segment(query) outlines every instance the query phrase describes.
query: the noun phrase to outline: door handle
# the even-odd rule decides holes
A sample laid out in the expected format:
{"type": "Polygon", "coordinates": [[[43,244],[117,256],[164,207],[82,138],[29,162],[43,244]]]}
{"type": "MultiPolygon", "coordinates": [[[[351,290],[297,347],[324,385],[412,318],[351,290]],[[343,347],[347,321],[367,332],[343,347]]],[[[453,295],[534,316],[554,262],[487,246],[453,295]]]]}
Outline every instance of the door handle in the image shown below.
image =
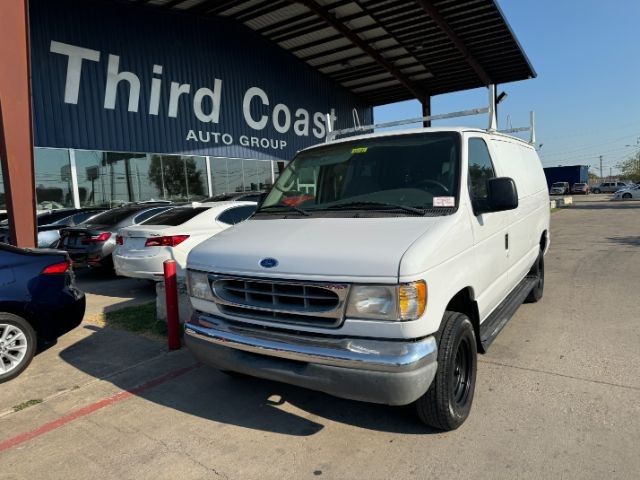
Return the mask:
{"type": "Polygon", "coordinates": [[[508,250],[509,248],[509,234],[507,234],[509,233],[505,234],[505,249],[508,250]]]}

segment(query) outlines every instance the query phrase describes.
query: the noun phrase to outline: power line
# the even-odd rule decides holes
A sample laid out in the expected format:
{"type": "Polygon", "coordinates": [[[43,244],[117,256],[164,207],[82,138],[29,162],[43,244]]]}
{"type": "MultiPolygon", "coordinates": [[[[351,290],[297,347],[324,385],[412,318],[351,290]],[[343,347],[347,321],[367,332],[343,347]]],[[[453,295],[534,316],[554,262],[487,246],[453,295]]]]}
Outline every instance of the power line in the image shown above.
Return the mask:
{"type": "MultiPolygon", "coordinates": [[[[630,135],[626,135],[622,137],[618,137],[615,139],[605,142],[599,142],[595,144],[589,145],[574,149],[557,152],[553,152],[548,155],[553,156],[558,156],[563,155],[569,153],[586,150],[603,146],[618,142],[624,139],[632,137],[637,137],[637,134],[632,134],[630,135]]],[[[544,152],[545,156],[547,156],[547,152],[544,152]]]]}
{"type": "Polygon", "coordinates": [[[627,123],[614,127],[602,128],[600,127],[595,129],[589,130],[581,130],[580,133],[572,133],[564,134],[552,137],[544,137],[544,141],[549,141],[557,139],[572,138],[590,135],[595,134],[599,134],[603,132],[610,131],[619,131],[624,129],[633,127],[636,128],[640,127],[640,122],[636,121],[627,123]]]}
{"type": "MultiPolygon", "coordinates": [[[[619,152],[623,150],[628,150],[629,147],[619,147],[617,148],[603,151],[601,150],[593,149],[596,151],[592,154],[580,154],[566,157],[556,158],[548,158],[544,157],[541,159],[543,163],[558,163],[570,161],[578,161],[587,159],[591,159],[595,158],[598,154],[609,154],[619,152]]],[[[626,157],[632,154],[629,152],[628,154],[625,154],[621,157],[626,157]]]]}

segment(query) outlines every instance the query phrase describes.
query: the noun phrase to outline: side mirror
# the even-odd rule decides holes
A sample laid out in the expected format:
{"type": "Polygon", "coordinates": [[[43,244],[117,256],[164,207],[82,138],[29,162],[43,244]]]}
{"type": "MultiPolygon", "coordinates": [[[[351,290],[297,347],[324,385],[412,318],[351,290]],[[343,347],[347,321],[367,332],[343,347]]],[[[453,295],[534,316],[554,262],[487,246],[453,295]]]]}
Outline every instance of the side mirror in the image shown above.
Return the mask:
{"type": "Polygon", "coordinates": [[[486,212],[497,212],[515,209],[518,207],[518,195],[516,185],[513,179],[509,177],[500,177],[498,178],[494,178],[487,181],[487,191],[488,195],[486,212]]]}

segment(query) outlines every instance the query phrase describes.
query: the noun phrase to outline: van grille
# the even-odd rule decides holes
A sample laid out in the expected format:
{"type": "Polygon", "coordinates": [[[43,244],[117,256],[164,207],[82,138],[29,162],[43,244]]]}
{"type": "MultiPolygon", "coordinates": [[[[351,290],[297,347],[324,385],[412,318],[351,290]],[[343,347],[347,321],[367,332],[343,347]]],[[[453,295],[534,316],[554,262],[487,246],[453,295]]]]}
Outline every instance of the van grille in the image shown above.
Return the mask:
{"type": "Polygon", "coordinates": [[[345,302],[349,285],[343,284],[320,284],[291,281],[274,281],[261,279],[214,277],[212,281],[212,289],[218,306],[223,313],[259,320],[330,327],[337,327],[343,321],[345,302]]]}

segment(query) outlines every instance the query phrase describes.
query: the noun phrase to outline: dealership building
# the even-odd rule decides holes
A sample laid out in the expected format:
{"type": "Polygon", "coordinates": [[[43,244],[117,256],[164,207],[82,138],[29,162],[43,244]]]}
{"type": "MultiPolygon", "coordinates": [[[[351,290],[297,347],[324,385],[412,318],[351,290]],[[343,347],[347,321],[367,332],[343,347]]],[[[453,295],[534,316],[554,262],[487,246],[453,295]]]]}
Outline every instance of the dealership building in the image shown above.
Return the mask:
{"type": "Polygon", "coordinates": [[[129,202],[155,200],[192,201],[224,193],[267,190],[287,162],[302,148],[325,141],[328,130],[373,123],[373,106],[417,98],[428,116],[433,95],[531,78],[536,75],[495,0],[452,1],[448,0],[285,0],[4,0],[0,8],[0,152],[3,181],[0,185],[0,210],[7,210],[18,245],[33,245],[35,211],[88,206],[114,206],[129,202]]]}

